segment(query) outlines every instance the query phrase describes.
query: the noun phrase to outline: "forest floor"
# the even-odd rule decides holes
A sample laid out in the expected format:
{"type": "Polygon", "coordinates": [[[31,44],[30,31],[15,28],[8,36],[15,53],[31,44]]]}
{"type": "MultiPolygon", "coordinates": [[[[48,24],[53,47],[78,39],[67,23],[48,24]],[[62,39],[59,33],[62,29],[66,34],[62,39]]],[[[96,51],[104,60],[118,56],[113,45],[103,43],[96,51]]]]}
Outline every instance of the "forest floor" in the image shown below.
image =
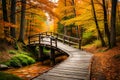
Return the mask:
{"type": "Polygon", "coordinates": [[[117,46],[111,49],[107,50],[107,48],[103,47],[105,48],[96,48],[93,46],[85,48],[85,50],[94,54],[93,58],[92,56],[91,65],[91,80],[120,80],[120,43],[118,43],[117,46]]]}
{"type": "MultiPolygon", "coordinates": [[[[33,78],[38,76],[43,73],[48,71],[49,70],[53,68],[54,67],[50,66],[50,60],[46,60],[42,63],[43,62],[38,62],[34,64],[24,67],[20,68],[15,68],[2,71],[4,72],[16,75],[24,80],[31,80],[33,78]]],[[[64,55],[62,56],[60,56],[56,58],[56,62],[59,63],[66,59],[68,56],[64,55]]]]}

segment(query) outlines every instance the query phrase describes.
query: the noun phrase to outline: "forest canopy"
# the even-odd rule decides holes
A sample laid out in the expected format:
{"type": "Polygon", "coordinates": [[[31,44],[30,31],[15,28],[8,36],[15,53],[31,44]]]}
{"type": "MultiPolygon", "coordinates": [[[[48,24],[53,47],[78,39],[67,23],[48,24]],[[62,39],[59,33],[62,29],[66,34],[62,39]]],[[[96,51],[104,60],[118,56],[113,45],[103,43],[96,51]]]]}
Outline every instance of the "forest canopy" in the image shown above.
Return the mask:
{"type": "Polygon", "coordinates": [[[93,42],[98,41],[101,43],[101,46],[108,46],[109,48],[115,46],[117,41],[116,39],[119,39],[120,31],[120,23],[119,25],[120,17],[120,12],[119,5],[120,5],[119,1],[115,0],[0,0],[0,27],[1,29],[0,33],[0,37],[3,38],[7,39],[9,38],[17,40],[21,42],[25,42],[26,41],[28,36],[38,33],[48,31],[56,32],[61,33],[65,35],[71,36],[83,39],[82,44],[85,45],[93,42]],[[82,37],[81,35],[82,33],[82,37]]]}

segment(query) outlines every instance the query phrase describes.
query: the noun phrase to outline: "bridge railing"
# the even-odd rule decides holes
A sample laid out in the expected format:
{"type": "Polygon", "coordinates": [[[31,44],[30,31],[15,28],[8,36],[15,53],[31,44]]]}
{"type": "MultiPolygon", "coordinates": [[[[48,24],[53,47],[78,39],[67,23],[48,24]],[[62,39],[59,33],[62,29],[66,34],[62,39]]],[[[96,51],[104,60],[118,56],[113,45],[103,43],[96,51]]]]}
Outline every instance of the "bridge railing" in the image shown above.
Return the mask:
{"type": "Polygon", "coordinates": [[[77,45],[80,50],[81,48],[81,39],[79,38],[77,38],[69,36],[63,34],[55,33],[51,33],[58,38],[56,39],[58,40],[69,45],[69,46],[72,45],[77,45]]]}
{"type": "Polygon", "coordinates": [[[28,44],[30,45],[31,44],[36,45],[34,44],[39,44],[39,45],[43,43],[41,42],[49,42],[50,44],[50,46],[54,46],[57,47],[57,38],[54,38],[56,37],[49,35],[51,34],[47,34],[45,31],[44,33],[36,34],[28,37],[28,44]],[[44,40],[44,38],[49,38],[51,40],[44,40]]]}
{"type": "Polygon", "coordinates": [[[33,35],[28,37],[28,44],[36,44],[34,43],[39,42],[40,45],[42,40],[43,42],[43,38],[48,37],[50,38],[50,44],[53,45],[53,42],[57,48],[57,40],[58,40],[69,45],[77,45],[80,50],[81,48],[81,39],[79,38],[77,38],[69,36],[62,34],[51,32],[44,32],[42,33],[33,35]]]}

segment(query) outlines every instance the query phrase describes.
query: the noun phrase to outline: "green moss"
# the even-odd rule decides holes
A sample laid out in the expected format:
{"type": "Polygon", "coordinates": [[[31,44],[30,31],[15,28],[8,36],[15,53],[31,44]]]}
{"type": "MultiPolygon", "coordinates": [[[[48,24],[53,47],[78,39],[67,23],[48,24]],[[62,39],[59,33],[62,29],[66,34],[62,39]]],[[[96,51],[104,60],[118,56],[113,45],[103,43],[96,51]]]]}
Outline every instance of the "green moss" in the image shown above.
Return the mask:
{"type": "Polygon", "coordinates": [[[10,66],[17,67],[22,67],[22,65],[20,61],[20,59],[19,61],[17,57],[15,57],[11,59],[10,62],[10,66]]]}
{"type": "Polygon", "coordinates": [[[14,55],[19,54],[23,54],[28,56],[32,56],[33,55],[29,53],[21,50],[9,50],[8,52],[11,54],[16,54],[14,55]]]}
{"type": "Polygon", "coordinates": [[[20,50],[19,49],[18,53],[23,54],[29,56],[31,56],[31,54],[27,52],[20,50]]]}
{"type": "Polygon", "coordinates": [[[22,65],[27,65],[35,63],[35,60],[32,58],[28,56],[23,54],[18,54],[20,55],[16,56],[22,63],[22,65]]]}
{"type": "Polygon", "coordinates": [[[18,54],[16,55],[8,61],[4,63],[2,64],[4,64],[11,67],[11,66],[14,67],[20,67],[28,65],[35,63],[35,60],[32,58],[24,54],[18,54]]]}
{"type": "Polygon", "coordinates": [[[9,50],[9,53],[12,54],[16,54],[19,53],[15,50],[9,50]]]}
{"type": "Polygon", "coordinates": [[[0,72],[0,80],[23,80],[15,75],[6,73],[0,72]]]}

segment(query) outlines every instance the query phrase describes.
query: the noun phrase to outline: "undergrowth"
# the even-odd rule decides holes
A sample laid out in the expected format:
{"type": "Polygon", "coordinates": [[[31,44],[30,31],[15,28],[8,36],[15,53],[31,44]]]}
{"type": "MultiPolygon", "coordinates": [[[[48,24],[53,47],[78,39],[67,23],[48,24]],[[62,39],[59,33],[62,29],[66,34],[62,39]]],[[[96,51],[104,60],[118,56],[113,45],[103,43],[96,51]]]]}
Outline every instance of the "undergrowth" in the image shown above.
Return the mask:
{"type": "Polygon", "coordinates": [[[102,45],[101,46],[101,41],[99,40],[95,40],[94,42],[93,40],[93,45],[97,48],[101,47],[102,45]]]}
{"type": "Polygon", "coordinates": [[[90,44],[91,43],[95,40],[95,36],[93,36],[93,32],[85,32],[87,33],[83,33],[83,36],[82,45],[90,44]]]}
{"type": "Polygon", "coordinates": [[[7,73],[1,72],[0,73],[0,80],[23,80],[15,75],[7,73]]]}
{"type": "Polygon", "coordinates": [[[35,60],[32,58],[24,54],[17,54],[14,56],[9,60],[8,61],[3,63],[4,64],[10,67],[20,67],[29,65],[35,63],[35,60]]]}

